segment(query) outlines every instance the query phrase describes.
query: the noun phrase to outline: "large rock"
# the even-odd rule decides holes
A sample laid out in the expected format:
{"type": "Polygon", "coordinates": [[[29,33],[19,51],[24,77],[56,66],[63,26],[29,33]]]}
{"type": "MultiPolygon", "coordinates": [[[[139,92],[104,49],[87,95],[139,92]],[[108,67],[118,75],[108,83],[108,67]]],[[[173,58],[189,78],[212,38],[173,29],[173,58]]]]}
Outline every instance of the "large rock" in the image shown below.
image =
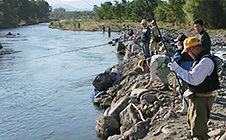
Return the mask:
{"type": "Polygon", "coordinates": [[[115,134],[119,134],[119,127],[120,127],[119,123],[114,117],[110,116],[102,116],[96,120],[96,132],[99,138],[100,137],[106,139],[107,137],[115,134]]]}
{"type": "Polygon", "coordinates": [[[226,140],[226,131],[220,138],[219,140],[226,140]]]}
{"type": "Polygon", "coordinates": [[[112,135],[114,136],[109,136],[107,140],[118,140],[123,139],[123,136],[121,135],[112,135]]]}
{"type": "Polygon", "coordinates": [[[149,91],[148,89],[136,89],[132,90],[130,97],[131,95],[132,98],[136,98],[139,99],[141,95],[149,91]]]}
{"type": "Polygon", "coordinates": [[[157,100],[157,97],[155,95],[148,93],[146,93],[144,94],[140,97],[141,102],[142,101],[144,101],[152,104],[153,103],[157,100]]]}
{"type": "Polygon", "coordinates": [[[99,91],[107,91],[109,87],[111,87],[114,81],[113,81],[109,75],[110,74],[105,73],[101,73],[95,77],[92,82],[92,85],[99,91]]]}
{"type": "Polygon", "coordinates": [[[131,51],[132,52],[134,53],[136,51],[141,51],[142,49],[140,45],[136,44],[134,44],[133,46],[132,44],[131,51]]]}
{"type": "Polygon", "coordinates": [[[121,134],[122,134],[126,131],[128,130],[138,122],[141,121],[140,117],[138,112],[132,103],[130,104],[122,111],[121,112],[119,115],[120,117],[120,122],[122,126],[121,125],[120,131],[121,129],[121,134]]]}
{"type": "Polygon", "coordinates": [[[124,135],[127,139],[131,140],[135,140],[142,139],[146,136],[149,130],[149,122],[145,122],[139,121],[141,122],[136,123],[132,128],[124,133],[124,135]]]}
{"type": "Polygon", "coordinates": [[[4,48],[3,47],[0,42],[0,49],[4,48]]]}
{"type": "Polygon", "coordinates": [[[110,115],[118,119],[119,119],[119,113],[124,109],[125,109],[128,104],[128,102],[130,99],[130,97],[126,96],[124,97],[120,100],[114,104],[114,106],[109,110],[109,114],[107,115],[110,115]]]}
{"type": "Polygon", "coordinates": [[[208,136],[211,137],[215,137],[219,135],[222,135],[224,132],[224,130],[220,129],[216,129],[218,130],[215,130],[208,132],[208,136]]]}
{"type": "Polygon", "coordinates": [[[116,46],[115,51],[116,55],[123,55],[124,57],[125,53],[125,45],[120,41],[119,40],[116,44],[116,46]]]}

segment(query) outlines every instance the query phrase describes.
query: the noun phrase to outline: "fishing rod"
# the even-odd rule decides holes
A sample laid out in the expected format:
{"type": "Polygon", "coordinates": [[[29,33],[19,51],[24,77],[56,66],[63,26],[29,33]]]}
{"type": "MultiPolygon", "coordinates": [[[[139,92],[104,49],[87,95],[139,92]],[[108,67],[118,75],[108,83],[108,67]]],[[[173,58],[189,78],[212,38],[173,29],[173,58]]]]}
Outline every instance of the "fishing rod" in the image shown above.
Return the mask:
{"type": "MultiPolygon", "coordinates": [[[[145,0],[150,12],[153,19],[155,23],[156,28],[157,28],[161,39],[163,43],[164,47],[166,51],[167,57],[168,55],[170,62],[171,60],[168,49],[167,48],[164,41],[163,40],[162,34],[161,33],[157,25],[157,23],[155,19],[154,14],[151,9],[149,4],[147,0],[145,0]]],[[[182,96],[183,94],[183,92],[181,87],[182,87],[178,77],[176,73],[174,71],[175,75],[175,82],[177,78],[177,81],[179,85],[180,89],[179,87],[179,92],[180,92],[182,96]]],[[[176,83],[175,85],[173,95],[174,95],[173,100],[173,109],[175,105],[175,97],[176,87],[176,83]]],[[[156,3],[155,6],[153,1],[151,2],[154,7],[155,7],[156,3]]]]}

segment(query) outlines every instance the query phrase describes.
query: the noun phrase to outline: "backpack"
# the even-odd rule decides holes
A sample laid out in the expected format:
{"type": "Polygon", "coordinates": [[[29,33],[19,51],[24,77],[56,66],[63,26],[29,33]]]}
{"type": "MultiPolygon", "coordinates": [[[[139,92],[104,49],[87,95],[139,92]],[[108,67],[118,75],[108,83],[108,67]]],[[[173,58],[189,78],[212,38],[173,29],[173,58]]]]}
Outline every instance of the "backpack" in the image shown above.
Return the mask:
{"type": "MultiPolygon", "coordinates": [[[[224,62],[223,63],[223,59],[220,58],[220,57],[213,54],[209,54],[210,58],[211,56],[212,58],[213,59],[216,66],[216,68],[220,68],[224,62]]],[[[209,55],[207,54],[203,56],[209,55]]]]}
{"type": "Polygon", "coordinates": [[[225,62],[222,61],[224,60],[219,57],[215,55],[211,54],[211,55],[213,58],[215,62],[217,68],[220,68],[218,67],[223,66],[221,65],[225,62]]]}

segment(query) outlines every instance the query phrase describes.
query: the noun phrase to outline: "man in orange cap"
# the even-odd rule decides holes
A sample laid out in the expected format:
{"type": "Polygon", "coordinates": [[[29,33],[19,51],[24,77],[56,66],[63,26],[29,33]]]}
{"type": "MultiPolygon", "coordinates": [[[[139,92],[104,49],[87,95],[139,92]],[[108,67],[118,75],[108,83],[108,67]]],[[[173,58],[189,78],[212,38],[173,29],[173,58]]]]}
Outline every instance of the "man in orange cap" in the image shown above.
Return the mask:
{"type": "Polygon", "coordinates": [[[169,61],[169,57],[168,57],[165,55],[154,55],[150,58],[145,59],[147,60],[140,60],[138,63],[138,68],[139,66],[142,70],[143,72],[146,69],[150,69],[150,79],[149,83],[145,86],[145,89],[148,89],[153,83],[156,78],[156,76],[158,76],[164,85],[160,90],[170,90],[169,87],[168,78],[167,80],[167,75],[171,72],[169,68],[168,69],[167,64],[169,61]]]}
{"type": "Polygon", "coordinates": [[[150,31],[150,29],[148,25],[147,24],[147,20],[145,19],[143,19],[140,24],[143,26],[142,33],[140,37],[141,37],[142,44],[141,44],[143,52],[144,57],[145,59],[150,57],[149,43],[151,38],[150,31]]]}
{"type": "Polygon", "coordinates": [[[168,66],[171,70],[176,72],[184,81],[188,83],[188,90],[186,90],[184,94],[185,96],[186,94],[189,99],[188,115],[188,124],[191,131],[191,135],[193,139],[198,139],[207,140],[208,138],[207,131],[208,133],[208,128],[207,123],[209,119],[210,115],[210,111],[213,103],[214,97],[212,91],[219,89],[219,80],[218,78],[216,65],[213,59],[209,53],[203,49],[200,42],[198,38],[194,37],[190,37],[185,40],[185,45],[183,51],[181,52],[182,54],[186,52],[192,57],[195,61],[190,71],[188,71],[180,67],[177,63],[178,62],[169,63],[168,66]]]}

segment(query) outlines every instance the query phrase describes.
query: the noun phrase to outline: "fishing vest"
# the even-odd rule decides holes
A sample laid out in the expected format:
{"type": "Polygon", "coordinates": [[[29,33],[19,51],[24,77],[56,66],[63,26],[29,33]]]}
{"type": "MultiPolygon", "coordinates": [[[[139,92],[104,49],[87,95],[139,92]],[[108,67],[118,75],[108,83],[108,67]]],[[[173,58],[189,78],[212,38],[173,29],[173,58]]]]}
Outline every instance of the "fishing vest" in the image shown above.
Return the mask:
{"type": "Polygon", "coordinates": [[[141,41],[145,43],[149,43],[150,39],[150,29],[148,25],[147,26],[147,27],[142,29],[141,40],[141,41]]]}
{"type": "Polygon", "coordinates": [[[214,69],[212,73],[210,74],[212,75],[207,76],[204,81],[200,84],[196,86],[189,84],[188,85],[188,86],[190,90],[191,91],[195,93],[201,93],[210,92],[220,88],[219,83],[218,75],[217,72],[217,68],[215,62],[211,56],[209,55],[211,54],[205,54],[201,56],[198,60],[193,63],[195,63],[191,69],[192,70],[200,61],[202,59],[205,57],[207,57],[211,59],[214,63],[214,69]]]}

